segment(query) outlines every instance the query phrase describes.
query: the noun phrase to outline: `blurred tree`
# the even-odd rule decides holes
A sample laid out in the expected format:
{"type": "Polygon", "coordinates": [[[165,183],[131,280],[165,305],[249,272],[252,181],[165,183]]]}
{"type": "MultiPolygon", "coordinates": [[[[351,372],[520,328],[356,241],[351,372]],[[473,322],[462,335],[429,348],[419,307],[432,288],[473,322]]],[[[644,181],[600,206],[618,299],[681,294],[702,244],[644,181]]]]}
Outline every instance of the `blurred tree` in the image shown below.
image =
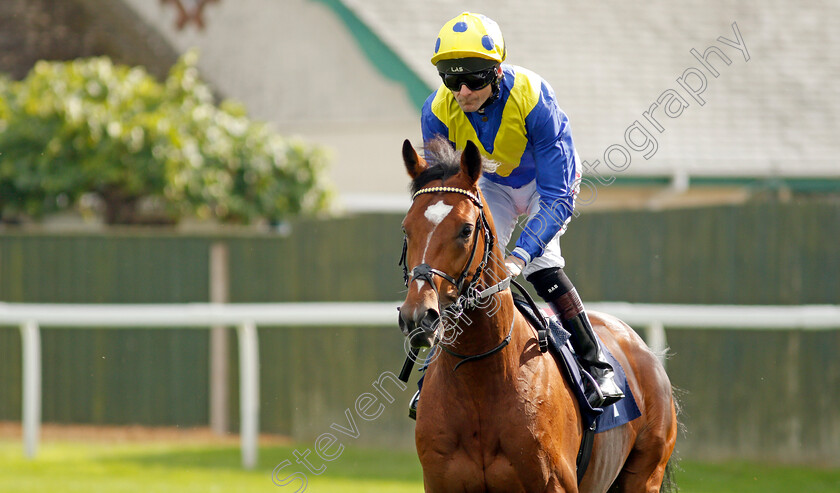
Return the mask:
{"type": "Polygon", "coordinates": [[[198,77],[196,52],[187,52],[173,67],[162,85],[141,68],[114,65],[105,57],[62,62],[39,62],[20,83],[0,78],[0,213],[4,218],[35,217],[78,206],[83,197],[92,194],[104,205],[104,221],[110,224],[169,223],[190,215],[236,223],[249,223],[257,220],[278,221],[294,214],[325,210],[329,194],[321,176],[327,160],[321,148],[277,135],[267,124],[248,120],[243,107],[227,100],[216,106],[210,89],[198,77]]]}

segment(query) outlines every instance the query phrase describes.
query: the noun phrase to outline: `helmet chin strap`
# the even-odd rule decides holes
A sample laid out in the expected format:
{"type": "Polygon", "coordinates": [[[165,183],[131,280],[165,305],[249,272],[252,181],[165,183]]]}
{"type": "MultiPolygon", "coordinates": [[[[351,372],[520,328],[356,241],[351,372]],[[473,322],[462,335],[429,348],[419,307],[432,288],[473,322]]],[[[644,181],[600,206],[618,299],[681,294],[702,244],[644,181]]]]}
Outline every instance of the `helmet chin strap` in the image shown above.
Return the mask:
{"type": "Polygon", "coordinates": [[[492,93],[485,102],[481,105],[477,111],[481,112],[487,107],[492,104],[498,99],[500,93],[500,89],[501,77],[497,74],[494,79],[491,83],[492,89],[492,93]]]}

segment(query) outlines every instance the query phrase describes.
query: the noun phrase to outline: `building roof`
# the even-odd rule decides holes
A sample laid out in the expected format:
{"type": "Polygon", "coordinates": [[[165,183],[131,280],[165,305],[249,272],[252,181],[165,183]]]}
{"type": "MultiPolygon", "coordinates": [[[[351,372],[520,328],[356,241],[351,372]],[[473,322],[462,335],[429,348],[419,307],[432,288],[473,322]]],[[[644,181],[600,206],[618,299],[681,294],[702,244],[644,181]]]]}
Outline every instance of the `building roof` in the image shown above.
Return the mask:
{"type": "Polygon", "coordinates": [[[748,3],[730,0],[672,2],[655,0],[639,4],[609,0],[602,2],[578,2],[546,0],[503,1],[499,0],[398,2],[387,0],[340,0],[385,43],[432,89],[440,82],[429,60],[439,27],[463,10],[483,13],[498,22],[505,36],[509,62],[539,72],[553,87],[562,108],[569,114],[579,155],[590,164],[600,161],[595,171],[620,177],[660,176],[792,178],[806,180],[823,177],[840,178],[838,123],[840,110],[840,53],[833,48],[840,46],[840,3],[826,1],[801,4],[777,0],[748,3]],[[674,113],[680,108],[675,92],[689,105],[672,118],[664,114],[664,104],[650,109],[661,98],[670,98],[674,113]],[[692,48],[701,56],[710,47],[729,58],[729,65],[715,53],[708,54],[709,69],[691,53],[692,48]],[[677,80],[691,87],[707,86],[695,99],[677,80]],[[645,118],[646,111],[660,126],[645,118]]]}

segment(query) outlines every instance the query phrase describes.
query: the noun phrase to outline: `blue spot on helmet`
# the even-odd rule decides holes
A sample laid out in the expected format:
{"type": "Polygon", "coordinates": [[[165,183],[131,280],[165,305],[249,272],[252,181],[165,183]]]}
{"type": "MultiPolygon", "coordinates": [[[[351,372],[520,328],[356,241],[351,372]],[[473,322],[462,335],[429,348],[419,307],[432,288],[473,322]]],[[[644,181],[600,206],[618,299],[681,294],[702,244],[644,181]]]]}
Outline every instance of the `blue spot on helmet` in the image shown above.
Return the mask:
{"type": "Polygon", "coordinates": [[[439,51],[441,43],[441,39],[438,37],[436,41],[435,46],[434,52],[436,53],[439,51]]]}
{"type": "Polygon", "coordinates": [[[468,28],[468,27],[467,23],[462,21],[463,22],[458,22],[454,24],[452,28],[454,32],[465,32],[468,28]]]}
{"type": "Polygon", "coordinates": [[[495,46],[495,44],[492,38],[488,35],[484,35],[481,41],[484,48],[489,51],[493,49],[495,46]]]}

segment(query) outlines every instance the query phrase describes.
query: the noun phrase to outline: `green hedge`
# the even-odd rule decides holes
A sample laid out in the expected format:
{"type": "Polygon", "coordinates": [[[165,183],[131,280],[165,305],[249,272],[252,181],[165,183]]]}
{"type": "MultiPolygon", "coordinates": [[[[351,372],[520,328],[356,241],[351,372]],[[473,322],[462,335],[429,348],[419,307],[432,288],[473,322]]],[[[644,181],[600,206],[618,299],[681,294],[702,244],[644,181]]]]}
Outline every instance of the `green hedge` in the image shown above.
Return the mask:
{"type": "Polygon", "coordinates": [[[186,53],[161,84],[142,68],[116,65],[104,57],[62,62],[39,61],[24,80],[16,82],[0,78],[0,216],[9,222],[79,207],[85,213],[103,213],[106,223],[172,223],[185,216],[212,218],[225,222],[246,223],[258,220],[277,221],[302,213],[324,211],[330,194],[322,176],[327,161],[322,148],[280,136],[267,124],[249,120],[242,106],[229,100],[216,105],[210,89],[198,76],[196,52],[186,53]]]}

